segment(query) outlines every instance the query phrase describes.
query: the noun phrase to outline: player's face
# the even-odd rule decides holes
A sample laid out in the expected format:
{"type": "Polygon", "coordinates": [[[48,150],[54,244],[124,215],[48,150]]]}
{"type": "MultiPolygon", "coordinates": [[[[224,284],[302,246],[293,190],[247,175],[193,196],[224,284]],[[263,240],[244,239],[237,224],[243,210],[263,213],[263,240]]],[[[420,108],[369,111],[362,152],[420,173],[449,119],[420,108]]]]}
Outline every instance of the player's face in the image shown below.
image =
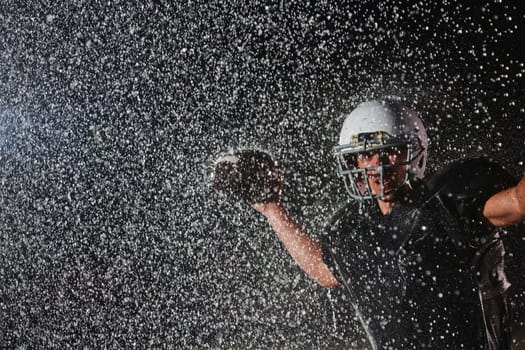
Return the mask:
{"type": "MultiPolygon", "coordinates": [[[[392,165],[405,162],[407,158],[407,148],[402,146],[403,147],[392,147],[358,154],[356,160],[358,169],[368,168],[391,164],[392,165]]],[[[404,183],[407,170],[407,165],[400,165],[391,167],[383,168],[383,183],[384,193],[388,193],[398,188],[404,183]]],[[[370,188],[374,194],[381,194],[381,178],[379,170],[371,170],[367,172],[367,178],[370,188]]],[[[387,201],[392,200],[394,195],[392,194],[387,194],[381,199],[387,201]]]]}

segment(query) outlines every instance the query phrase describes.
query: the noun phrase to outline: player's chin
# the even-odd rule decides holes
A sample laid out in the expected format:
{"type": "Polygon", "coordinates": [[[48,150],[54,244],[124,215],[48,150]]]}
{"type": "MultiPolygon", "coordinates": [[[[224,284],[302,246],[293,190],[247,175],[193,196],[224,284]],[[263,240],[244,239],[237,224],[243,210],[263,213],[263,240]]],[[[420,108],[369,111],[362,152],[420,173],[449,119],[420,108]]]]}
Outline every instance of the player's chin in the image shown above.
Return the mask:
{"type": "Polygon", "coordinates": [[[396,198],[395,193],[386,193],[386,194],[378,198],[382,201],[387,202],[395,202],[396,200],[396,198]]]}
{"type": "Polygon", "coordinates": [[[383,191],[384,195],[379,198],[381,200],[387,202],[392,202],[396,201],[398,196],[397,195],[399,190],[399,186],[394,186],[390,183],[386,183],[383,189],[383,191]]]}

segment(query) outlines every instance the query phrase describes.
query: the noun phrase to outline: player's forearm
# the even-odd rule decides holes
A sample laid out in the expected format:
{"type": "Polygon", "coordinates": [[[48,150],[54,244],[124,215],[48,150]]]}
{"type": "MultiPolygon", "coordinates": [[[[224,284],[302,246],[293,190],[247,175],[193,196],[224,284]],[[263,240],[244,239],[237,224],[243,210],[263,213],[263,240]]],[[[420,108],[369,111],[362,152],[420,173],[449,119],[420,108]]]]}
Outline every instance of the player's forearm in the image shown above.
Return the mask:
{"type": "Polygon", "coordinates": [[[332,287],[338,285],[338,282],[325,264],[323,259],[321,246],[319,242],[313,239],[307,234],[303,230],[280,203],[268,203],[262,212],[268,220],[271,226],[290,254],[303,270],[320,284],[325,287],[332,287]]]}

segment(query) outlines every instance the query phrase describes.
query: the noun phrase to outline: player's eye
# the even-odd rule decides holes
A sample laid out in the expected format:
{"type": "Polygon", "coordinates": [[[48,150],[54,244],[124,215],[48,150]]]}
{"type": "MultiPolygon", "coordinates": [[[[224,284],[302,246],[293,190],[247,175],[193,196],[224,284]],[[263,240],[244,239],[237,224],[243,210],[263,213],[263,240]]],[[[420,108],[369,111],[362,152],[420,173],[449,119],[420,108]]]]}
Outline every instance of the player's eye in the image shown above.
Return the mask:
{"type": "Polygon", "coordinates": [[[358,167],[360,163],[364,163],[371,162],[374,157],[378,155],[378,151],[369,151],[365,152],[348,154],[343,155],[343,163],[347,168],[348,169],[354,169],[358,167]]]}
{"type": "Polygon", "coordinates": [[[382,155],[384,157],[394,157],[399,158],[405,155],[407,151],[407,150],[406,146],[396,146],[394,147],[390,147],[383,150],[382,155]]]}
{"type": "Polygon", "coordinates": [[[376,153],[377,152],[370,151],[368,152],[363,152],[358,154],[358,158],[361,160],[370,160],[376,153]]]}
{"type": "Polygon", "coordinates": [[[352,169],[356,168],[358,163],[357,162],[358,155],[356,154],[345,154],[341,156],[343,164],[345,165],[347,169],[352,169]]]}
{"type": "Polygon", "coordinates": [[[399,155],[399,150],[395,148],[390,148],[383,151],[382,154],[385,157],[395,157],[399,155]]]}

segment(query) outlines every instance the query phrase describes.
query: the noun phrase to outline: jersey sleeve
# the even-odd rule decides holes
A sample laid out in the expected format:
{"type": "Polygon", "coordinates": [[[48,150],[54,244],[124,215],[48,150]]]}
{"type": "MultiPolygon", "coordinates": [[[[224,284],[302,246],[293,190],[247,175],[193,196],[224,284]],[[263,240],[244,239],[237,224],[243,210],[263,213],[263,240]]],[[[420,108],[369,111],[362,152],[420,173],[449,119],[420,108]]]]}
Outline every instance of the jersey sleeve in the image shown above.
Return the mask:
{"type": "Polygon", "coordinates": [[[427,185],[431,192],[437,195],[451,215],[457,219],[474,237],[482,237],[490,231],[492,231],[490,224],[483,218],[482,211],[487,200],[493,195],[502,190],[510,187],[516,184],[517,180],[499,165],[487,159],[479,158],[453,163],[431,178],[427,185]]]}

